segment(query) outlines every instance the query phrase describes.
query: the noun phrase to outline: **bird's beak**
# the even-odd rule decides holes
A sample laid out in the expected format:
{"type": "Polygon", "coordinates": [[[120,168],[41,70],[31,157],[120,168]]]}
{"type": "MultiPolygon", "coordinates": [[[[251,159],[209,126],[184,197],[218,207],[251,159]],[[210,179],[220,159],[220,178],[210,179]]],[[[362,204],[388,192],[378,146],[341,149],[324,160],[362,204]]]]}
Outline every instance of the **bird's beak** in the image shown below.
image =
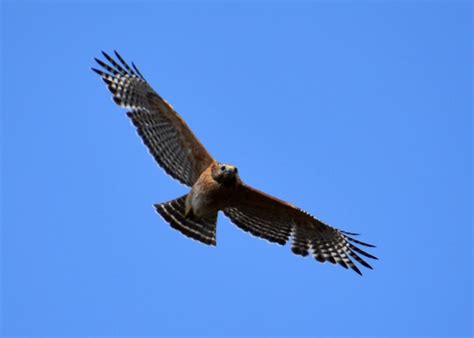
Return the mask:
{"type": "Polygon", "coordinates": [[[223,173],[226,178],[230,178],[234,176],[234,171],[229,169],[228,169],[223,172],[225,173],[223,173]]]}

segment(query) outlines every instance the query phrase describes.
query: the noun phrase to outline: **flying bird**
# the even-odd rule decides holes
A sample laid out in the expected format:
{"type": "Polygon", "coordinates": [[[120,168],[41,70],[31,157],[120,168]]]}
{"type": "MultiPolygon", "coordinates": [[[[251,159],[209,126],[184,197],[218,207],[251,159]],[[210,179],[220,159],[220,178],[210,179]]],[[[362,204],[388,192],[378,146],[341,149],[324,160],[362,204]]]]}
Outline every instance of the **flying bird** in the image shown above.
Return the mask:
{"type": "Polygon", "coordinates": [[[345,268],[350,268],[361,275],[361,270],[352,262],[355,261],[367,268],[373,269],[361,256],[373,259],[378,259],[357,246],[375,247],[354,238],[357,234],[339,230],[324,223],[294,205],[278,199],[245,184],[241,179],[237,168],[233,165],[221,163],[214,159],[197,138],[182,118],[166,100],[153,90],[133,62],[130,67],[116,51],[115,59],[102,51],[107,62],[95,58],[102,70],[92,68],[103,80],[112,94],[116,104],[127,109],[127,114],[151,154],[161,167],[172,177],[191,188],[189,193],[171,201],[154,205],[155,209],[172,228],[193,239],[212,246],[216,246],[216,227],[219,210],[223,212],[233,223],[243,230],[268,241],[284,245],[291,240],[293,253],[303,256],[312,255],[317,261],[338,264],[345,268]]]}

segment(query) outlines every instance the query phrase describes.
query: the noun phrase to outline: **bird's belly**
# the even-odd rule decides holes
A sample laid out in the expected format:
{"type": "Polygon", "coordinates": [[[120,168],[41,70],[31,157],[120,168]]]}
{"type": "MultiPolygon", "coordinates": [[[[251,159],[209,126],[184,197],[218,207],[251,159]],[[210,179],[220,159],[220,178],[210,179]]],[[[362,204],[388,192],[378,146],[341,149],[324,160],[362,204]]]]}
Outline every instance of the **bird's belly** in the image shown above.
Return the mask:
{"type": "Polygon", "coordinates": [[[191,197],[191,207],[194,215],[200,218],[208,216],[212,216],[220,210],[228,206],[230,199],[232,195],[232,190],[224,189],[220,187],[211,187],[206,189],[202,189],[199,185],[192,190],[191,197]]]}
{"type": "Polygon", "coordinates": [[[193,214],[199,218],[202,218],[213,214],[218,211],[218,206],[216,202],[212,197],[206,194],[195,194],[192,198],[191,203],[193,214]]]}

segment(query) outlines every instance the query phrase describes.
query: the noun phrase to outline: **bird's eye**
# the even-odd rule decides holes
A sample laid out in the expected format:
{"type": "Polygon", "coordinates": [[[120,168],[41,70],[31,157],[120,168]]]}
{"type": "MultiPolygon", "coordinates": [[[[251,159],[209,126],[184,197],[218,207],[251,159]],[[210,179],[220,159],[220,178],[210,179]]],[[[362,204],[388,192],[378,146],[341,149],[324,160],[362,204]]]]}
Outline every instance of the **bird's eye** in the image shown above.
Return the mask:
{"type": "Polygon", "coordinates": [[[220,169],[223,171],[227,168],[223,165],[223,167],[222,165],[220,169]]]}
{"type": "Polygon", "coordinates": [[[238,170],[235,166],[234,171],[236,174],[238,171],[238,170]]]}

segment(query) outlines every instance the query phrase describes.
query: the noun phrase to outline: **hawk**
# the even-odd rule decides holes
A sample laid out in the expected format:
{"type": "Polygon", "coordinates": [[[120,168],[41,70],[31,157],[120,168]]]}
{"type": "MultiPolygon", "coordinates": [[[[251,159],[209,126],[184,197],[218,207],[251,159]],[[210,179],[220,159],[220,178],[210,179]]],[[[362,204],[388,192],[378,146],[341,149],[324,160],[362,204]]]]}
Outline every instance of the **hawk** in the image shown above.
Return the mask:
{"type": "Polygon", "coordinates": [[[352,262],[355,261],[367,268],[373,269],[361,256],[373,259],[378,259],[357,246],[375,247],[354,238],[357,234],[339,230],[326,224],[295,206],[264,193],[244,183],[240,178],[237,167],[216,161],[200,142],[182,118],[166,100],[153,90],[133,62],[130,67],[116,51],[115,59],[104,52],[102,53],[108,63],[95,58],[102,70],[92,68],[103,80],[112,94],[116,104],[127,109],[127,114],[152,156],[168,174],[191,189],[189,193],[171,201],[154,205],[156,210],[170,226],[187,236],[208,245],[216,246],[216,227],[219,210],[223,212],[233,223],[243,230],[268,241],[284,245],[291,240],[293,253],[303,256],[312,255],[317,261],[338,264],[345,268],[350,268],[361,275],[361,270],[352,262]]]}

